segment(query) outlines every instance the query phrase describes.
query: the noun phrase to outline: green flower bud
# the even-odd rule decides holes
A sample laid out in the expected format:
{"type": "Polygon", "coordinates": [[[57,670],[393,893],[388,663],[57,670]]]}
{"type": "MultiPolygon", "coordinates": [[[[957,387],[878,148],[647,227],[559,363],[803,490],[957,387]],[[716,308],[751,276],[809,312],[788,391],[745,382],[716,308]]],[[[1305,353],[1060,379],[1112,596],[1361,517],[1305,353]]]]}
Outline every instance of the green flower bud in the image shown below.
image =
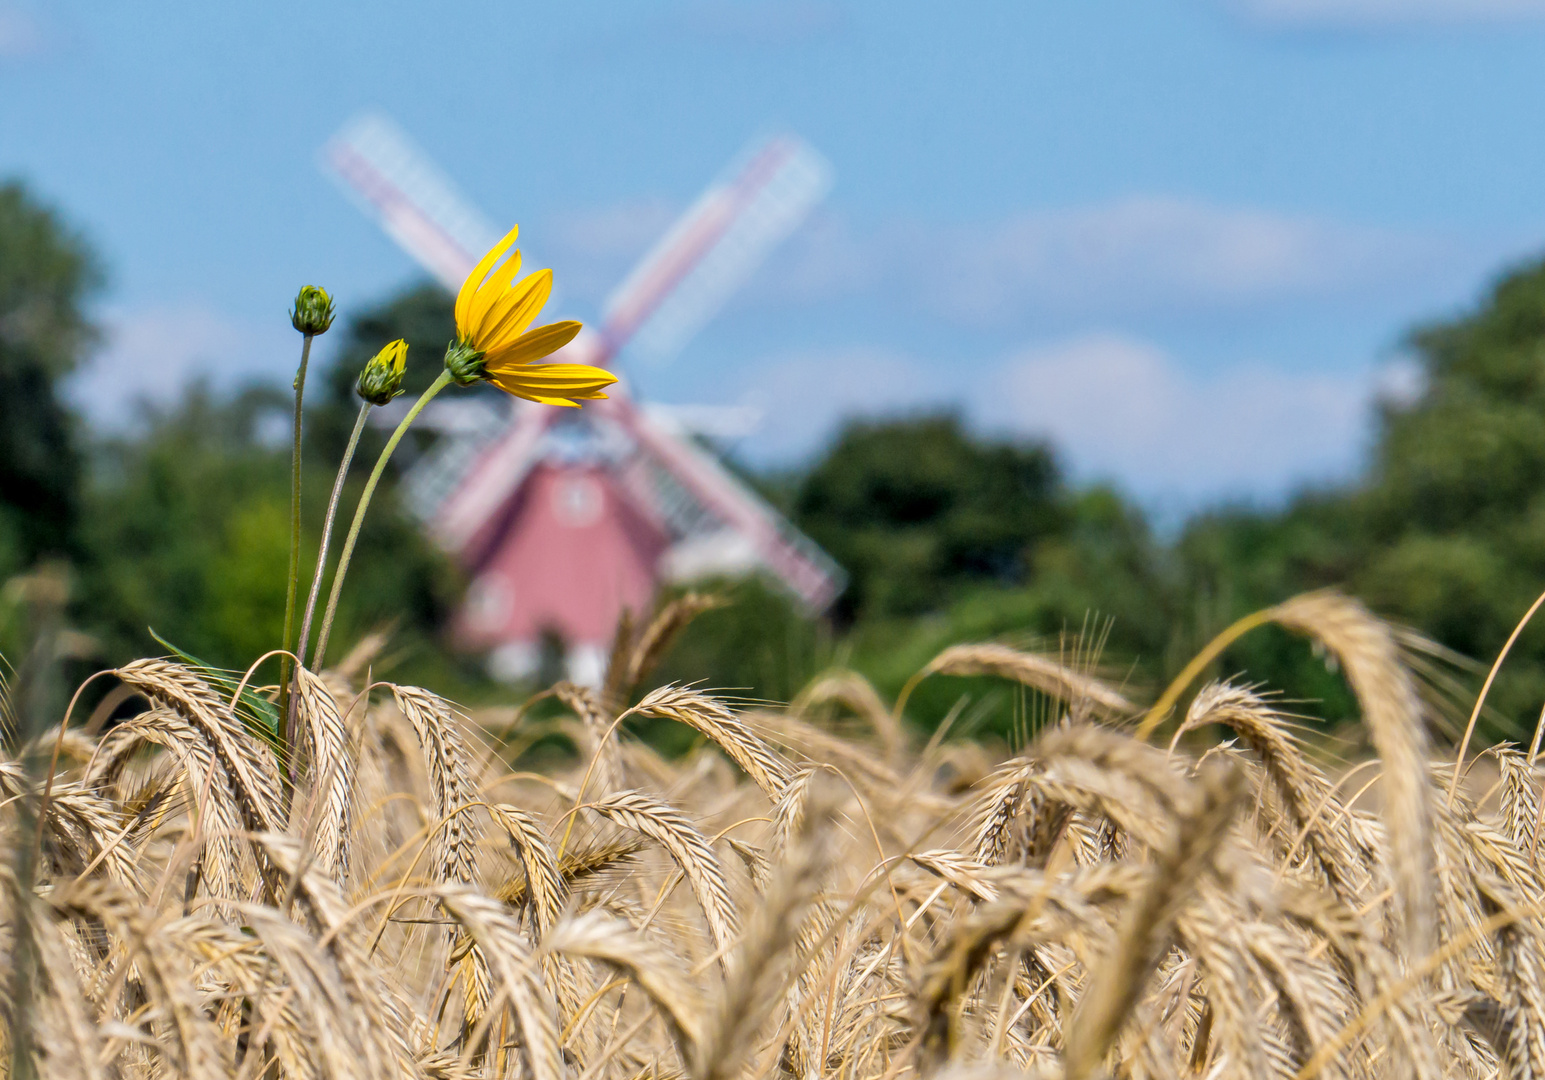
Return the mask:
{"type": "Polygon", "coordinates": [[[402,393],[401,386],[405,371],[408,346],[404,340],[399,339],[383,347],[363,368],[357,380],[356,391],[363,400],[382,407],[402,393]]]}
{"type": "Polygon", "coordinates": [[[448,344],[444,360],[446,369],[458,385],[466,386],[485,378],[484,363],[485,354],[466,341],[458,339],[448,344]]]}
{"type": "Polygon", "coordinates": [[[297,331],[312,335],[318,335],[328,331],[335,317],[335,308],[327,292],[322,288],[308,285],[302,288],[297,295],[291,315],[292,324],[297,331]]]}

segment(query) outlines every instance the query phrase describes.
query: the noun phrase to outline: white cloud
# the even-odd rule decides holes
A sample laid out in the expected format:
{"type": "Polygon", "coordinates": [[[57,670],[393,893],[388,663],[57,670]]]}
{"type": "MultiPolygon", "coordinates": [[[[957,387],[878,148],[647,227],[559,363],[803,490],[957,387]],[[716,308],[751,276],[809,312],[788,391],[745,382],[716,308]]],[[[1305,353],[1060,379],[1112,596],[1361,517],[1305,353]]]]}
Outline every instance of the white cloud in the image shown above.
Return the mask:
{"type": "MultiPolygon", "coordinates": [[[[248,379],[285,377],[298,361],[298,336],[284,323],[254,328],[199,305],[187,305],[111,313],[105,318],[107,343],[71,381],[67,393],[94,422],[117,426],[132,418],[139,400],[165,405],[177,399],[187,384],[201,377],[217,388],[228,389],[248,379]]],[[[312,358],[314,370],[319,356],[314,350],[312,358]]]]}
{"type": "MultiPolygon", "coordinates": [[[[732,301],[736,306],[790,308],[860,297],[971,327],[1013,326],[1046,316],[1109,320],[1158,312],[1178,314],[1265,307],[1295,300],[1335,298],[1426,284],[1453,267],[1456,244],[1446,239],[1325,219],[1162,196],[1136,196],[1095,205],[1019,212],[989,221],[953,226],[913,221],[862,229],[834,208],[815,214],[785,243],[732,301]]],[[[668,200],[650,198],[559,216],[544,230],[566,285],[582,300],[597,304],[666,230],[680,209],[668,200]]]]}
{"type": "Polygon", "coordinates": [[[1005,358],[943,366],[880,350],[853,349],[779,357],[757,368],[740,401],[762,408],[765,426],[740,448],[755,461],[774,462],[797,460],[819,449],[844,418],[956,406],[983,429],[1049,440],[1076,479],[1111,479],[1152,506],[1188,509],[1225,496],[1278,496],[1302,482],[1348,475],[1357,467],[1367,436],[1371,402],[1387,389],[1380,373],[1293,372],[1247,362],[1213,374],[1197,374],[1153,344],[1121,334],[1091,334],[1025,348],[1005,358]]]}
{"type": "Polygon", "coordinates": [[[1064,310],[1108,310],[1115,307],[1238,306],[1367,285],[1403,272],[1423,243],[1377,230],[1314,219],[1165,198],[1143,197],[1087,208],[1021,215],[982,231],[961,231],[944,238],[937,274],[942,309],[966,321],[1006,318],[1029,306],[1064,310]]]}
{"type": "Polygon", "coordinates": [[[1452,245],[1435,238],[1317,218],[1161,196],[1138,196],[1090,206],[1020,212],[991,222],[949,227],[923,223],[895,225],[865,233],[832,215],[801,231],[752,284],[765,301],[795,302],[833,295],[888,291],[905,303],[965,325],[1008,325],[1043,313],[1108,318],[1135,313],[1255,307],[1296,299],[1335,296],[1411,283],[1442,268],[1452,245]]]}
{"type": "Polygon", "coordinates": [[[1346,474],[1357,464],[1376,381],[1366,373],[1291,372],[1256,364],[1242,364],[1209,376],[1188,372],[1172,357],[1149,343],[1118,335],[1091,335],[1027,349],[1005,361],[982,398],[979,415],[990,424],[1050,438],[1079,476],[1109,476],[1143,495],[1176,498],[1189,502],[1223,495],[1279,492],[1306,479],[1346,474]]]}
{"type": "Polygon", "coordinates": [[[1365,29],[1507,22],[1545,17],[1545,0],[1232,0],[1230,6],[1236,13],[1253,22],[1268,26],[1314,29],[1365,29]]]}

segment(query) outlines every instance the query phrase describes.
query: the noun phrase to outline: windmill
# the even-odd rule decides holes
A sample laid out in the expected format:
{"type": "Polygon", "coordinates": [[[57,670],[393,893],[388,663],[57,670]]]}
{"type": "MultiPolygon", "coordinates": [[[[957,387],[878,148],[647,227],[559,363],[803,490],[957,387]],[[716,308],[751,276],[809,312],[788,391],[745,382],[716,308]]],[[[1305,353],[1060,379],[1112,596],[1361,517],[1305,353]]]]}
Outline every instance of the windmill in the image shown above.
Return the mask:
{"type": "MultiPolygon", "coordinates": [[[[618,382],[607,399],[574,412],[512,399],[508,410],[477,401],[434,403],[423,417],[441,436],[405,479],[409,504],[437,543],[463,563],[471,582],[453,623],[453,637],[464,648],[487,651],[492,675],[513,680],[535,672],[545,637],[564,642],[569,678],[586,685],[599,683],[620,613],[645,610],[661,582],[762,572],[814,613],[825,609],[843,587],[844,573],[826,554],[720,464],[692,436],[744,424],[744,412],[641,407],[618,382]]],[[[830,166],[804,142],[780,135],[755,147],[709,187],[610,295],[597,330],[588,327],[553,360],[611,366],[623,348],[657,360],[668,358],[695,334],[823,197],[830,184],[830,166]]],[[[453,293],[500,234],[458,192],[453,184],[390,120],[372,115],[350,123],[323,149],[323,167],[395,241],[453,293]]]]}

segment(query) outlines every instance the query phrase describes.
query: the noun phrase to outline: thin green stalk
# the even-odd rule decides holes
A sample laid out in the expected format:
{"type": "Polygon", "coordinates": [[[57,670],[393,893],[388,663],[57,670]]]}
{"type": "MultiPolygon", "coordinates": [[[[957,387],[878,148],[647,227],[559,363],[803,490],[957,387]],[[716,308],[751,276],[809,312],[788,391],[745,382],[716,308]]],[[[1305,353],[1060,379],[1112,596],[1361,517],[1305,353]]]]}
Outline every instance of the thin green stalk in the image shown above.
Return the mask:
{"type": "MultiPolygon", "coordinates": [[[[304,386],[314,334],[307,331],[304,335],[301,359],[295,382],[292,457],[291,532],[285,614],[282,643],[285,650],[291,650],[294,613],[299,573],[301,470],[301,453],[304,386]]],[[[290,751],[287,718],[292,661],[287,654],[281,660],[278,740],[285,753],[290,751]]]]}
{"type": "Polygon", "coordinates": [[[328,505],[316,566],[302,621],[298,645],[295,651],[297,656],[304,657],[310,637],[312,622],[327,562],[332,532],[345,481],[372,404],[364,401],[359,412],[337,474],[328,505]]]}
{"type": "Polygon", "coordinates": [[[376,487],[387,463],[407,429],[430,400],[452,382],[452,376],[447,369],[422,394],[395,430],[382,451],[368,480],[355,512],[333,581],[327,607],[312,660],[312,670],[321,670],[341,590],[364,517],[376,487]]]}
{"type": "MultiPolygon", "coordinates": [[[[339,467],[328,505],[313,578],[308,596],[295,655],[304,659],[316,605],[326,567],[334,523],[344,484],[371,407],[371,402],[364,402],[361,407],[339,467]]],[[[298,666],[287,686],[288,691],[280,721],[282,731],[289,731],[294,726],[299,676],[298,666]]],[[[281,768],[287,782],[283,786],[285,811],[288,815],[290,797],[293,790],[295,761],[291,755],[281,768]]]]}

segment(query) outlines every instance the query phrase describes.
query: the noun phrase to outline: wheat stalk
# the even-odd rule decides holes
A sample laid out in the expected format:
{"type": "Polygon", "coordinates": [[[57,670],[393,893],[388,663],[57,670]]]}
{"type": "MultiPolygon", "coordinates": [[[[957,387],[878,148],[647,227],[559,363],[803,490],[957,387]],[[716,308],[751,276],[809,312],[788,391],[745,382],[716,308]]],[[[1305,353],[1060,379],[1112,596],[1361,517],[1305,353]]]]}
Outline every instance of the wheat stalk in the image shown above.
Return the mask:
{"type": "Polygon", "coordinates": [[[1303,595],[1276,607],[1274,617],[1282,625],[1313,637],[1338,657],[1362,709],[1364,720],[1383,764],[1384,820],[1389,842],[1389,871],[1401,900],[1409,955],[1423,955],[1433,943],[1434,903],[1430,887],[1433,875],[1433,807],[1427,791],[1428,741],[1420,702],[1411,675],[1402,662],[1394,635],[1360,603],[1331,591],[1303,595]]]}
{"type": "Polygon", "coordinates": [[[1082,704],[1099,716],[1118,718],[1132,716],[1138,708],[1124,696],[1104,683],[1057,660],[998,644],[970,644],[950,647],[938,654],[924,669],[926,673],[959,676],[993,676],[1013,680],[1074,706],[1082,704]]]}
{"type": "Polygon", "coordinates": [[[686,815],[660,800],[639,792],[618,792],[590,805],[593,810],[619,825],[656,841],[671,855],[691,886],[706,919],[717,948],[723,956],[733,944],[738,932],[738,917],[722,867],[712,848],[686,815]]]}
{"type": "Polygon", "coordinates": [[[790,771],[786,763],[722,703],[708,696],[686,688],[666,686],[650,693],[630,710],[629,714],[656,716],[679,721],[697,730],[720,746],[770,798],[778,798],[788,780],[790,771]]]}

